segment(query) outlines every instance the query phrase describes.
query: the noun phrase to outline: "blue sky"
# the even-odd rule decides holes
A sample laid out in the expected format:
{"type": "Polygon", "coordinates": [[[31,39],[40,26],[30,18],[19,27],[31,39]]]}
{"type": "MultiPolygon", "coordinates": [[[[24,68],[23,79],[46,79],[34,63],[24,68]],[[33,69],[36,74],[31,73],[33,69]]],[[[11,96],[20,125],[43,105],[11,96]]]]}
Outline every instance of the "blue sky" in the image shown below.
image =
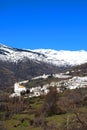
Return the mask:
{"type": "Polygon", "coordinates": [[[6,44],[6,45],[19,48],[37,49],[40,48],[62,50],[87,50],[87,0],[0,0],[0,43],[6,44]]]}

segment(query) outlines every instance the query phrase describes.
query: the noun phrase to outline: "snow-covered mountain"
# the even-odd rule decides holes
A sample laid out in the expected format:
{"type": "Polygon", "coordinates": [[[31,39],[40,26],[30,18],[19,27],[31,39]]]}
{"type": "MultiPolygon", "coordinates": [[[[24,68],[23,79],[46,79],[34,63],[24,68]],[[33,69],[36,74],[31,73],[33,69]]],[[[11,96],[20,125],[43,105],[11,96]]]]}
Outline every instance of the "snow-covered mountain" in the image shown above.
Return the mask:
{"type": "Polygon", "coordinates": [[[68,51],[60,50],[60,51],[49,49],[39,49],[33,50],[23,49],[19,49],[8,47],[2,44],[0,44],[0,60],[5,61],[14,62],[18,62],[19,60],[21,61],[22,59],[22,61],[26,59],[34,60],[35,61],[39,63],[39,62],[43,62],[52,64],[58,66],[73,66],[82,64],[87,62],[87,51],[82,50],[78,51],[68,51]]]}
{"type": "Polygon", "coordinates": [[[47,57],[46,60],[51,63],[58,65],[69,65],[73,66],[82,64],[87,62],[87,51],[83,50],[77,51],[68,51],[60,50],[60,51],[48,49],[37,49],[33,51],[43,54],[47,57]]]}
{"type": "Polygon", "coordinates": [[[5,61],[14,62],[18,62],[20,59],[20,61],[26,59],[26,58],[35,60],[36,61],[41,61],[41,59],[44,60],[42,59],[46,57],[44,55],[37,52],[33,52],[32,50],[26,50],[14,48],[8,47],[2,44],[0,44],[0,60],[5,61]]]}
{"type": "Polygon", "coordinates": [[[31,50],[27,50],[19,49],[8,47],[4,45],[0,44],[0,88],[2,88],[2,89],[6,87],[7,88],[8,86],[12,86],[15,82],[17,82],[30,79],[33,77],[38,76],[42,74],[48,74],[55,73],[60,71],[61,67],[54,66],[53,64],[50,64],[45,61],[46,57],[44,54],[41,54],[37,52],[35,52],[31,50]]]}
{"type": "Polygon", "coordinates": [[[71,76],[83,76],[81,75],[87,76],[87,52],[83,50],[81,51],[62,51],[64,50],[59,51],[48,49],[41,49],[33,50],[19,49],[6,46],[2,44],[0,44],[0,88],[4,88],[8,86],[12,86],[15,82],[19,82],[21,81],[28,80],[34,77],[45,74],[54,74],[65,71],[65,67],[68,71],[69,70],[71,66],[71,68],[70,72],[71,76]],[[75,66],[78,65],[80,66],[75,66]]]}

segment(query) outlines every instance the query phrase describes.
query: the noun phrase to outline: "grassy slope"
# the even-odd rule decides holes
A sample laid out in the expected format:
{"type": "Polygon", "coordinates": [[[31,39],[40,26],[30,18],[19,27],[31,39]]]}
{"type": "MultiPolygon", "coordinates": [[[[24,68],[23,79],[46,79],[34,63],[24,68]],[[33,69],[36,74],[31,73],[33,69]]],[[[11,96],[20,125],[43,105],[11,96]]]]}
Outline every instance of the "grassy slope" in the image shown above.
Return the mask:
{"type": "MultiPolygon", "coordinates": [[[[58,126],[56,127],[60,129],[58,130],[64,130],[62,129],[66,128],[67,123],[67,119],[69,118],[69,122],[75,121],[76,123],[76,119],[75,116],[74,111],[78,113],[80,118],[84,121],[87,117],[86,118],[87,112],[87,103],[86,105],[82,105],[82,104],[79,99],[79,103],[80,103],[77,107],[73,105],[73,107],[71,106],[68,110],[68,107],[60,106],[63,107],[65,109],[67,109],[67,113],[65,114],[58,115],[54,115],[52,116],[46,117],[46,120],[48,124],[55,124],[55,126],[58,126]]],[[[7,129],[8,130],[42,130],[42,128],[38,127],[36,127],[36,128],[30,125],[30,120],[33,119],[34,119],[34,114],[36,113],[30,113],[32,114],[26,113],[28,114],[17,114],[13,115],[13,117],[11,119],[7,120],[4,121],[4,125],[7,129]],[[21,120],[24,119],[24,122],[21,123],[21,120]],[[19,126],[15,127],[13,126],[17,125],[20,124],[19,126]]],[[[41,98],[37,97],[39,98],[34,98],[30,99],[30,103],[32,108],[37,111],[43,106],[44,100],[45,99],[41,98]]],[[[68,98],[70,94],[71,97],[72,95],[75,97],[76,96],[76,99],[78,95],[77,95],[73,95],[73,94],[74,94],[78,91],[82,96],[83,94],[83,96],[79,98],[83,99],[84,95],[86,95],[87,91],[87,89],[81,89],[79,90],[75,90],[69,91],[69,93],[66,92],[62,94],[60,94],[60,99],[64,98],[65,100],[65,97],[68,98]]],[[[77,124],[78,125],[79,125],[78,121],[77,124]]],[[[71,100],[72,101],[70,98],[69,101],[71,100]]],[[[63,105],[65,105],[64,103],[63,105]]]]}

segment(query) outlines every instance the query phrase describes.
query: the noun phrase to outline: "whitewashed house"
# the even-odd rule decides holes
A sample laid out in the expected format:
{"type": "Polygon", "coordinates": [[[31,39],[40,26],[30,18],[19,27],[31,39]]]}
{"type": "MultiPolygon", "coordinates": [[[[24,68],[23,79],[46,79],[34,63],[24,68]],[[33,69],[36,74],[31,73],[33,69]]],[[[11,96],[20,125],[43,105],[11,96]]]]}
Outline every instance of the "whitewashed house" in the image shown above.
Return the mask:
{"type": "Polygon", "coordinates": [[[24,91],[26,92],[27,88],[26,90],[26,86],[25,88],[24,86],[19,84],[20,83],[15,83],[14,86],[14,92],[16,93],[20,93],[24,91]]]}
{"type": "Polygon", "coordinates": [[[14,97],[21,96],[21,92],[26,92],[27,89],[25,89],[27,88],[22,85],[18,83],[15,83],[14,86],[14,93],[10,95],[10,97],[14,97]]]}

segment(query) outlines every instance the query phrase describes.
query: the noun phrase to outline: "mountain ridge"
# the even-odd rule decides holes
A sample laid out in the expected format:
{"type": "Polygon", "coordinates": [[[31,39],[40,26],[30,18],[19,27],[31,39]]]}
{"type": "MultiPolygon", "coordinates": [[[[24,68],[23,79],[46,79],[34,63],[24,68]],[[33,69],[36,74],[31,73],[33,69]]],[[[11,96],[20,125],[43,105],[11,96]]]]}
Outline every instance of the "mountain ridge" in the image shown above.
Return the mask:
{"type": "Polygon", "coordinates": [[[79,65],[87,62],[87,51],[83,50],[77,51],[61,50],[59,51],[51,49],[36,49],[32,50],[28,49],[21,49],[9,47],[2,44],[0,44],[0,60],[5,60],[11,62],[17,62],[19,60],[23,60],[27,58],[31,60],[33,60],[37,62],[43,62],[51,64],[58,66],[65,66],[69,65],[70,66],[79,65]]]}

